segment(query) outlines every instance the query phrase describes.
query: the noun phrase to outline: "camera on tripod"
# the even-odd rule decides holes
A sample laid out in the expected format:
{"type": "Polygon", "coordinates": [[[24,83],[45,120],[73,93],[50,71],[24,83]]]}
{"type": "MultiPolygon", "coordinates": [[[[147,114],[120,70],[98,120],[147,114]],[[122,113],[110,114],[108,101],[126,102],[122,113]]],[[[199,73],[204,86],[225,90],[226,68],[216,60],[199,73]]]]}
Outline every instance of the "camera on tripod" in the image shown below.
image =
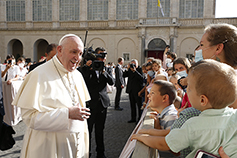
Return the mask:
{"type": "Polygon", "coordinates": [[[92,46],[88,48],[86,48],[85,47],[84,52],[82,56],[84,61],[83,63],[85,63],[89,60],[93,61],[92,62],[92,65],[91,66],[93,70],[102,71],[103,71],[104,67],[104,62],[96,59],[100,58],[103,59],[106,57],[107,53],[105,52],[99,54],[95,53],[95,52],[92,47],[92,46]]]}

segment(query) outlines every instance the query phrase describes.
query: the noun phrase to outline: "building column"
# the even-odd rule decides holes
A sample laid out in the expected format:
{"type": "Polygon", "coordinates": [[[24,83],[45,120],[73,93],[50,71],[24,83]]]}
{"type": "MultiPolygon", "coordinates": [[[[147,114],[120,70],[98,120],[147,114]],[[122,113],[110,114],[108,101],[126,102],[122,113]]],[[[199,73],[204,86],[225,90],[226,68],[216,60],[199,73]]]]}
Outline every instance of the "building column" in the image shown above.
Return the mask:
{"type": "Polygon", "coordinates": [[[80,18],[79,16],[80,22],[80,27],[87,27],[87,0],[80,0],[80,18]]]}
{"type": "Polygon", "coordinates": [[[25,17],[26,27],[27,29],[32,28],[33,28],[33,20],[32,5],[32,0],[25,0],[25,17]]]}
{"type": "Polygon", "coordinates": [[[116,27],[116,0],[113,1],[109,0],[108,3],[108,23],[109,27],[116,27]]]}
{"type": "Polygon", "coordinates": [[[177,27],[170,27],[170,46],[171,52],[173,52],[178,53],[176,52],[177,50],[177,36],[178,38],[177,33],[177,27]]]}
{"type": "MultiPolygon", "coordinates": [[[[145,42],[146,36],[146,29],[147,28],[143,27],[139,30],[139,36],[138,34],[139,40],[139,46],[141,55],[140,58],[141,63],[144,63],[145,61],[145,54],[146,40],[145,42]]],[[[137,25],[143,25],[144,21],[143,20],[147,18],[147,0],[139,0],[138,3],[138,14],[139,24],[137,25]]]]}
{"type": "Polygon", "coordinates": [[[203,16],[203,18],[215,18],[215,0],[210,0],[206,1],[204,0],[203,16]]]}
{"type": "Polygon", "coordinates": [[[139,36],[138,34],[139,40],[139,44],[141,53],[141,57],[140,58],[141,63],[144,63],[145,61],[145,57],[146,59],[145,54],[145,47],[146,41],[145,40],[146,34],[146,30],[144,27],[140,29],[139,32],[139,36]]]}
{"type": "Polygon", "coordinates": [[[0,1],[0,16],[1,14],[0,19],[0,28],[7,28],[6,21],[6,1],[4,0],[2,1],[0,1]]]}
{"type": "Polygon", "coordinates": [[[59,1],[57,0],[52,0],[52,24],[53,22],[52,27],[55,28],[59,28],[60,27],[59,18],[59,8],[60,10],[59,5],[59,1]]]}
{"type": "Polygon", "coordinates": [[[138,3],[138,13],[139,25],[142,25],[143,23],[143,19],[147,18],[147,0],[139,0],[138,3]]]}
{"type": "Polygon", "coordinates": [[[180,0],[173,0],[171,1],[170,2],[170,17],[177,18],[179,18],[179,7],[180,5],[179,4],[180,0]]]}

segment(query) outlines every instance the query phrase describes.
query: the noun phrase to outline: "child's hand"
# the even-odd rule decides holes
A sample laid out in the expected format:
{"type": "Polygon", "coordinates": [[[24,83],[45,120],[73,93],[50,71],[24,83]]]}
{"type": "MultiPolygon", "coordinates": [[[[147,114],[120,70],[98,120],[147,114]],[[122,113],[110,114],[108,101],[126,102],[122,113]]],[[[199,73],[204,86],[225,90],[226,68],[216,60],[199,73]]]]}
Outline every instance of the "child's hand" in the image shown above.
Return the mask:
{"type": "Polygon", "coordinates": [[[180,79],[180,84],[184,86],[187,86],[187,76],[186,78],[180,79]]]}
{"type": "Polygon", "coordinates": [[[156,112],[151,112],[149,117],[155,120],[159,119],[157,117],[158,113],[156,112]]]}
{"type": "Polygon", "coordinates": [[[229,156],[224,152],[223,147],[220,147],[218,151],[218,152],[221,157],[222,158],[229,158],[229,156]]]}
{"type": "Polygon", "coordinates": [[[133,134],[131,137],[131,141],[135,139],[138,140],[139,140],[139,139],[142,134],[133,134]]]}
{"type": "Polygon", "coordinates": [[[149,129],[140,129],[138,132],[138,134],[148,134],[149,129]]]}

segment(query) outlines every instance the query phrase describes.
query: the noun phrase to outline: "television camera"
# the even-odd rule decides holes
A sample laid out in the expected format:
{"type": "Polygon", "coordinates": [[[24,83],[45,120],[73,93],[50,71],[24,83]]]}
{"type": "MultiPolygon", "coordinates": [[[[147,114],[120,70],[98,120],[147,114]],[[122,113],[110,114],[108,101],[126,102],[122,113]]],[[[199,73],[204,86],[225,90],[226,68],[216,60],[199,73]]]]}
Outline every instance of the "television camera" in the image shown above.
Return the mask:
{"type": "Polygon", "coordinates": [[[97,59],[99,58],[104,59],[106,57],[107,53],[105,52],[98,54],[93,50],[92,46],[88,48],[85,48],[82,56],[83,58],[83,63],[85,63],[89,60],[93,61],[92,62],[91,66],[93,70],[102,71],[103,71],[104,67],[104,62],[97,59]]]}

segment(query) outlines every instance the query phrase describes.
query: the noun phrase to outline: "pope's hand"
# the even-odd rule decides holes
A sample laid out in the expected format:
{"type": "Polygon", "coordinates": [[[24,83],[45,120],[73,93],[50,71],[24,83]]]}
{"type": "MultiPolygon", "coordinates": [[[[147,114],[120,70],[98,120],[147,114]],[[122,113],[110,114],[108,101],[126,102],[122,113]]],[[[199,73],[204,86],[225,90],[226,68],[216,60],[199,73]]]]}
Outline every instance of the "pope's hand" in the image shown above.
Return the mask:
{"type": "Polygon", "coordinates": [[[73,107],[69,107],[69,119],[79,120],[84,121],[84,119],[88,119],[90,115],[91,114],[87,111],[91,111],[90,110],[89,108],[85,108],[77,106],[71,106],[73,107]]]}

